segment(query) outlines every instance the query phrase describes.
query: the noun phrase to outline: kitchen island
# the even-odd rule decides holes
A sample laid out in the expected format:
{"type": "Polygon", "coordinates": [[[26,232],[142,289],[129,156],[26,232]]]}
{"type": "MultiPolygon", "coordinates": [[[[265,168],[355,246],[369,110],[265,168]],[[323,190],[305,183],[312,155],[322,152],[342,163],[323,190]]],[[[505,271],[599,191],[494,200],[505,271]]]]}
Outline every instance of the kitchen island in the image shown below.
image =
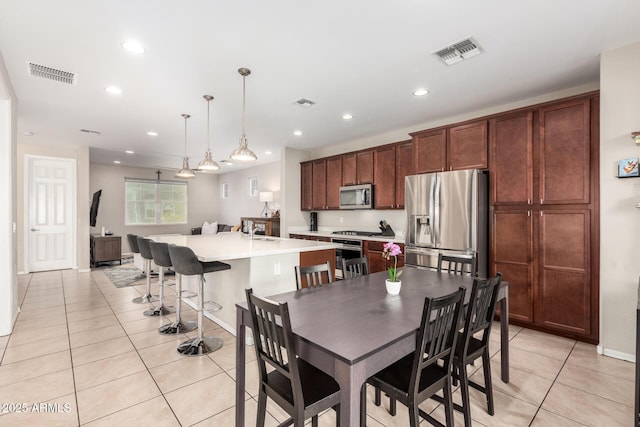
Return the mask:
{"type": "MultiPolygon", "coordinates": [[[[317,260],[335,261],[335,248],[339,245],[329,242],[321,242],[260,236],[250,236],[239,232],[229,233],[225,232],[212,235],[157,235],[148,237],[155,241],[190,247],[202,262],[221,261],[231,265],[231,269],[205,275],[205,301],[214,301],[222,305],[222,309],[214,312],[205,312],[205,316],[214,321],[232,334],[236,334],[235,324],[236,320],[235,304],[246,299],[245,288],[253,288],[257,295],[267,296],[295,290],[296,286],[294,266],[304,264],[301,260],[311,255],[317,260]]],[[[184,276],[182,280],[182,289],[197,292],[199,278],[195,276],[184,276]]],[[[184,299],[190,306],[195,307],[195,301],[184,299]]]]}

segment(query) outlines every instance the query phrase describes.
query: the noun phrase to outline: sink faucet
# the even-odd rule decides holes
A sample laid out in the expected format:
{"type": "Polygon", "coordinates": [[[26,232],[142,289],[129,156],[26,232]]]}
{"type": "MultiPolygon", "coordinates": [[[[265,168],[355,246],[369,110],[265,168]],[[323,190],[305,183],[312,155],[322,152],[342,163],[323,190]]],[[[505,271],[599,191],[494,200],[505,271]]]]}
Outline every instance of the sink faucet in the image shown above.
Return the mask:
{"type": "Polygon", "coordinates": [[[247,221],[248,233],[250,239],[253,239],[255,227],[253,221],[247,221]]]}

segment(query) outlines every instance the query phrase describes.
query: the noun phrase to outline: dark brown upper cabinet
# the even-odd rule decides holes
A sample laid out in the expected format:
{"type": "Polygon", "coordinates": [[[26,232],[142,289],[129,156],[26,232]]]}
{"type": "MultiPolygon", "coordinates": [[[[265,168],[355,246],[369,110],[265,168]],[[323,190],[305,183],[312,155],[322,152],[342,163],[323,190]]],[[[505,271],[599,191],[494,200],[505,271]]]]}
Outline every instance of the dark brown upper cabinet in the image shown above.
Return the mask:
{"type": "Polygon", "coordinates": [[[539,110],[539,176],[539,198],[540,204],[581,204],[590,202],[590,166],[591,162],[590,153],[591,147],[590,98],[573,100],[544,107],[539,110]]]}
{"type": "Polygon", "coordinates": [[[415,153],[415,171],[417,174],[444,171],[446,166],[446,158],[447,136],[446,129],[441,129],[428,131],[412,134],[415,153]]]}
{"type": "Polygon", "coordinates": [[[518,113],[505,115],[491,119],[489,123],[490,135],[491,168],[490,175],[492,205],[531,205],[533,197],[533,111],[526,111],[518,113]]]}
{"type": "Polygon", "coordinates": [[[341,155],[326,159],[326,209],[339,209],[340,203],[340,188],[342,184],[342,176],[343,168],[341,155]]]}
{"type": "Polygon", "coordinates": [[[487,120],[483,120],[452,127],[448,128],[447,158],[448,170],[479,169],[486,169],[488,166],[488,145],[487,120]]]}

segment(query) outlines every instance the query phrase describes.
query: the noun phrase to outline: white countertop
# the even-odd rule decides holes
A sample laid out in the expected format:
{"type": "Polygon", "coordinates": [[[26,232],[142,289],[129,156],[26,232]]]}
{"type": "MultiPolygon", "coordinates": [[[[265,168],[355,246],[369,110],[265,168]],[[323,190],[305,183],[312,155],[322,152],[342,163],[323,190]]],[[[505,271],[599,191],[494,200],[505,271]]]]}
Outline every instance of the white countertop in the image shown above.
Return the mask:
{"type": "Polygon", "coordinates": [[[405,243],[404,236],[399,236],[397,235],[393,237],[389,236],[369,236],[347,235],[333,234],[332,231],[323,231],[293,230],[288,232],[291,234],[295,234],[309,236],[336,238],[355,240],[379,241],[384,242],[405,243]]]}
{"type": "Polygon", "coordinates": [[[252,240],[245,234],[238,232],[225,232],[212,235],[162,235],[148,236],[155,241],[190,247],[202,262],[221,261],[281,254],[322,250],[338,248],[340,245],[329,242],[321,242],[296,239],[288,239],[275,237],[255,236],[252,240]]]}

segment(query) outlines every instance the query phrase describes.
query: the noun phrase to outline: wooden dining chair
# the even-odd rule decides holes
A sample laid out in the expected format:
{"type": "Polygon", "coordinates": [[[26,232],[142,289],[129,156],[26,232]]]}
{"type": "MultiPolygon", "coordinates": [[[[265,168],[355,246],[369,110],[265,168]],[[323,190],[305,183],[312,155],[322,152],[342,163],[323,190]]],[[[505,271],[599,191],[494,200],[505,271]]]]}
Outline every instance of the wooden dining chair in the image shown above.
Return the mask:
{"type": "Polygon", "coordinates": [[[465,427],[470,427],[472,423],[470,412],[469,385],[486,395],[488,414],[494,416],[494,409],[489,348],[489,339],[496,308],[496,302],[502,277],[501,273],[497,273],[495,277],[488,279],[475,279],[471,292],[471,295],[463,330],[457,343],[453,364],[453,375],[461,381],[462,406],[454,404],[454,408],[464,413],[465,427]],[[485,383],[484,387],[468,379],[466,366],[471,364],[481,356],[485,383]]]}
{"type": "MultiPolygon", "coordinates": [[[[451,371],[454,351],[459,333],[459,327],[464,300],[465,288],[460,287],[459,290],[449,295],[438,298],[425,298],[421,323],[418,333],[416,351],[408,355],[370,377],[367,382],[392,398],[392,414],[394,414],[396,400],[406,405],[409,409],[410,427],[418,427],[421,417],[435,425],[443,425],[418,407],[419,404],[442,390],[444,398],[445,413],[447,426],[453,426],[453,406],[451,386],[451,371]]],[[[361,416],[366,417],[366,390],[363,386],[361,393],[361,416]]],[[[376,406],[380,403],[377,399],[376,406]]]]}
{"type": "Polygon", "coordinates": [[[362,257],[349,259],[342,259],[342,265],[343,279],[347,279],[357,277],[370,274],[369,273],[368,259],[366,255],[362,257]]]}
{"type": "Polygon", "coordinates": [[[257,419],[256,426],[263,427],[265,423],[267,398],[268,396],[292,418],[279,425],[292,425],[302,427],[305,420],[311,417],[313,427],[318,427],[318,414],[330,408],[335,410],[338,427],[340,416],[340,389],[338,383],[330,376],[297,356],[293,344],[294,340],[287,303],[277,303],[254,295],[252,289],[247,289],[246,294],[259,371],[259,389],[257,419]]]}
{"type": "Polygon", "coordinates": [[[476,255],[475,253],[469,256],[443,255],[441,252],[438,256],[438,266],[437,271],[440,272],[444,271],[453,274],[460,274],[458,275],[468,274],[472,277],[476,277],[476,255]]]}
{"type": "Polygon", "coordinates": [[[327,260],[327,263],[309,266],[295,266],[296,280],[297,290],[308,287],[316,287],[328,284],[333,282],[333,276],[330,264],[327,260]]]}

